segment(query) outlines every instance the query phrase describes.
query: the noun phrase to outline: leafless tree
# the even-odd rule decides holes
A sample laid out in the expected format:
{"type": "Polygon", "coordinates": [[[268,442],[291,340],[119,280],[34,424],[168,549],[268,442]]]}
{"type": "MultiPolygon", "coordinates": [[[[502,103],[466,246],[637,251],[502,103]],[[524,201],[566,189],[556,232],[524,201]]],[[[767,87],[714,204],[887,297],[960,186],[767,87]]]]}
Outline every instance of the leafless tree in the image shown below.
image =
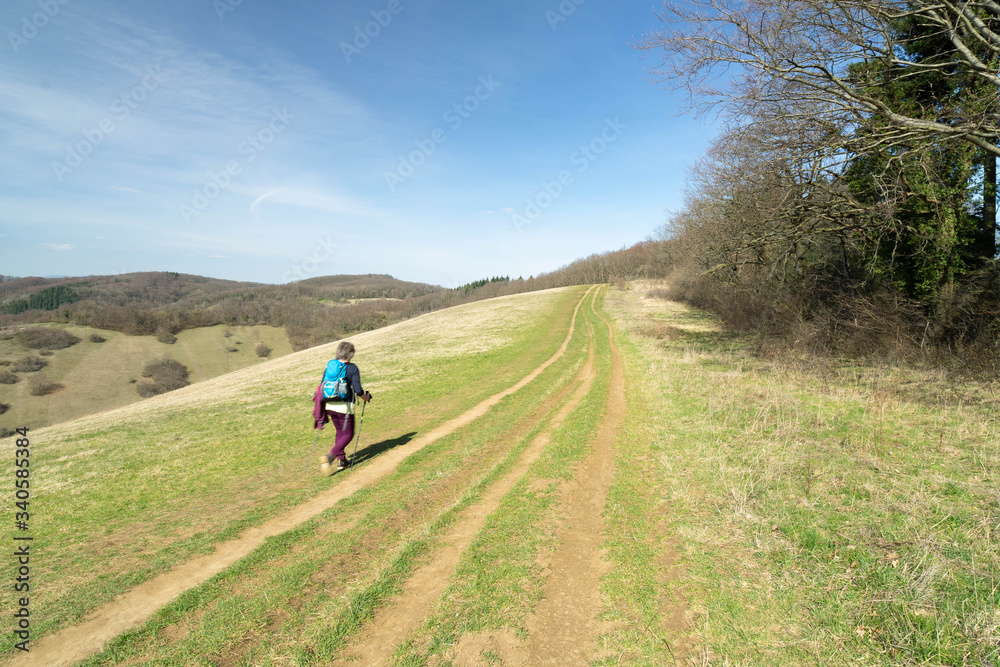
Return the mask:
{"type": "Polygon", "coordinates": [[[991,0],[911,0],[907,3],[888,0],[687,0],[683,3],[667,3],[659,14],[665,29],[645,35],[635,46],[662,55],[662,61],[650,71],[656,80],[687,92],[690,107],[700,112],[719,108],[731,118],[762,118],[779,113],[789,118],[828,122],[832,128],[856,128],[879,118],[879,132],[867,135],[872,150],[905,145],[924,139],[968,142],[996,156],[1000,156],[997,138],[1000,131],[1000,74],[996,68],[1000,58],[1000,4],[991,0]],[[913,76],[933,69],[949,77],[959,76],[985,83],[953,107],[930,114],[906,113],[888,104],[878,95],[885,69],[853,67],[858,63],[878,61],[900,76],[913,76]],[[904,19],[917,22],[924,32],[942,36],[952,45],[951,60],[930,62],[909,58],[896,26],[904,19]]]}

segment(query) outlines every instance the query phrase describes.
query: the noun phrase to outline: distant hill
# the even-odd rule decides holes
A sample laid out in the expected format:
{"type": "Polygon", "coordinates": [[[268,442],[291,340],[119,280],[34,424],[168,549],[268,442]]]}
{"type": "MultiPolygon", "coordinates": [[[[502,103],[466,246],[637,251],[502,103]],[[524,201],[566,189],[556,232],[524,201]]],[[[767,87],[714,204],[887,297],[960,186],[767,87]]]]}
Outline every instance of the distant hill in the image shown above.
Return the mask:
{"type": "Polygon", "coordinates": [[[158,308],[173,307],[181,309],[207,307],[236,295],[306,295],[323,299],[399,298],[419,296],[445,289],[441,287],[398,280],[388,275],[339,275],[319,277],[283,285],[233,281],[171,272],[141,272],[137,273],[97,276],[54,278],[29,277],[9,279],[0,283],[0,308],[19,299],[26,300],[42,292],[52,292],[59,288],[73,291],[81,301],[90,300],[96,305],[109,306],[137,305],[158,308]]]}
{"type": "Polygon", "coordinates": [[[184,299],[217,296],[228,291],[258,287],[261,283],[238,282],[170,272],[142,272],[114,275],[52,278],[30,277],[9,279],[0,283],[0,306],[18,299],[26,299],[44,290],[59,287],[69,288],[78,294],[81,299],[91,299],[102,305],[116,305],[139,304],[154,306],[164,306],[176,303],[184,299]]]}
{"type": "Polygon", "coordinates": [[[183,364],[189,372],[188,381],[193,384],[289,354],[292,350],[284,329],[267,326],[229,328],[225,326],[206,327],[180,332],[170,344],[151,335],[135,336],[72,325],[51,325],[43,328],[68,332],[78,340],[63,349],[44,349],[24,344],[18,335],[10,333],[0,335],[0,437],[7,435],[19,425],[29,424],[36,428],[61,422],[141,401],[143,396],[137,391],[144,369],[149,362],[166,357],[183,364]]]}
{"type": "Polygon", "coordinates": [[[485,278],[454,289],[399,280],[384,274],[322,276],[282,285],[234,281],[170,272],[152,272],[102,276],[55,278],[0,276],[0,416],[0,435],[15,418],[30,418],[34,424],[50,424],[139,400],[135,389],[145,362],[166,355],[189,367],[191,383],[261,362],[255,351],[259,342],[270,348],[269,359],[392,324],[421,314],[489,298],[571,285],[608,283],[663,274],[670,268],[666,244],[647,241],[629,248],[580,259],[552,273],[512,280],[508,277],[485,278]],[[38,353],[47,362],[43,370],[18,367],[38,365],[34,354],[15,341],[17,331],[31,323],[48,323],[76,334],[83,342],[70,348],[38,353]],[[42,375],[53,389],[34,395],[42,375]]]}
{"type": "Polygon", "coordinates": [[[441,306],[416,302],[426,296],[449,292],[443,287],[398,280],[386,274],[324,276],[282,285],[232,281],[172,272],[146,272],[128,274],[50,279],[37,277],[9,278],[0,283],[0,327],[33,323],[70,324],[137,335],[174,335],[185,330],[214,326],[266,325],[285,328],[294,348],[301,349],[359,331],[370,330],[441,306]],[[333,317],[329,307],[342,306],[333,317]]]}
{"type": "Polygon", "coordinates": [[[455,289],[398,280],[385,274],[323,276],[281,285],[223,280],[173,272],[152,272],[102,276],[54,278],[0,276],[0,328],[33,323],[55,323],[115,331],[131,335],[153,335],[166,340],[182,331],[213,326],[270,326],[284,329],[293,350],[300,350],[380,327],[435,310],[492,297],[572,285],[621,282],[627,280],[665,275],[671,268],[669,242],[646,241],[624,249],[585,257],[550,273],[527,278],[486,277],[455,289]]]}

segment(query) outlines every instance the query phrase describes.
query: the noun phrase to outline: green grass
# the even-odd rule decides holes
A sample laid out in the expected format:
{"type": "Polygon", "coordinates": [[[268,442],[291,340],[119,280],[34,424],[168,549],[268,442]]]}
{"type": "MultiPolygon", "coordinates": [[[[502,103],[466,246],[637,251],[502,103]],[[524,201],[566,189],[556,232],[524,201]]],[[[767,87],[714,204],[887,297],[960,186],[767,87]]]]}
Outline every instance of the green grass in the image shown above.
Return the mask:
{"type": "MultiPolygon", "coordinates": [[[[983,665],[1000,661],[999,474],[996,384],[957,382],[930,372],[832,360],[755,358],[750,340],[714,330],[711,317],[674,307],[640,308],[638,292],[611,290],[597,301],[614,320],[628,391],[626,422],[616,438],[615,476],[607,499],[602,618],[608,623],[593,665],[727,664],[732,665],[983,665]]],[[[588,353],[585,319],[593,330],[598,381],[462,555],[437,604],[391,657],[394,665],[453,665],[455,644],[472,635],[525,639],[530,618],[545,587],[545,556],[554,548],[561,492],[588,453],[606,405],[611,362],[606,326],[584,306],[567,354],[535,381],[492,408],[486,416],[410,456],[389,475],[304,524],[276,537],[221,574],[181,596],[142,627],[119,638],[86,665],[319,665],[343,657],[343,648],[404,586],[408,577],[434,556],[453,521],[511,467],[557,408],[588,353]]],[[[309,351],[217,379],[206,394],[194,388],[145,403],[147,411],[36,431],[37,544],[47,557],[36,574],[45,585],[33,610],[43,634],[125,589],[307,499],[341,478],[320,478],[314,468],[307,402],[328,353],[309,351]]],[[[401,444],[514,383],[556,351],[582,288],[547,296],[525,311],[516,300],[474,304],[429,328],[416,321],[381,337],[356,338],[364,381],[377,394],[364,426],[373,443],[401,444]]],[[[502,650],[486,646],[479,657],[484,664],[501,664],[502,650]]]]}
{"type": "Polygon", "coordinates": [[[553,512],[557,510],[561,484],[571,479],[576,466],[588,454],[607,399],[610,359],[606,327],[587,309],[582,312],[590,321],[594,334],[597,381],[575,410],[555,432],[544,452],[506,496],[462,557],[452,580],[434,611],[414,637],[397,649],[394,659],[396,665],[423,665],[429,660],[447,660],[447,652],[464,634],[507,629],[523,637],[525,621],[542,594],[544,575],[538,556],[555,546],[555,524],[553,512]]]}
{"type": "Polygon", "coordinates": [[[388,599],[434,546],[435,538],[452,523],[458,511],[477,499],[485,487],[508,469],[554,408],[545,408],[544,400],[566,386],[585,356],[585,330],[581,321],[568,354],[520,392],[505,399],[480,420],[407,458],[388,478],[345,499],[338,506],[289,533],[272,540],[233,567],[168,606],[143,628],[118,639],[104,653],[85,664],[100,665],[152,656],[162,665],[210,664],[239,655],[239,664],[268,665],[288,660],[303,666],[332,660],[348,637],[388,599]],[[350,524],[339,530],[336,522],[350,524]]]}
{"type": "MultiPolygon", "coordinates": [[[[28,380],[32,374],[21,374],[22,381],[13,385],[0,385],[0,403],[10,404],[12,409],[0,418],[0,425],[11,430],[24,425],[39,428],[142,401],[132,382],[139,378],[146,363],[158,357],[169,356],[189,367],[191,383],[198,382],[263,362],[255,353],[257,342],[265,342],[272,350],[271,359],[292,353],[291,346],[283,329],[268,326],[234,327],[217,326],[183,331],[178,334],[176,343],[170,345],[158,342],[155,336],[129,336],[121,333],[70,325],[57,325],[82,339],[79,343],[44,358],[50,363],[42,372],[52,381],[63,384],[65,388],[54,394],[40,397],[30,396],[28,380]],[[94,332],[105,338],[105,342],[95,343],[89,339],[94,332]],[[228,338],[223,335],[228,330],[234,334],[228,338]],[[227,352],[228,348],[238,349],[235,353],[227,352]]],[[[15,339],[0,341],[0,358],[14,361],[28,354],[36,355],[37,351],[22,347],[15,339]]]]}
{"type": "MultiPolygon", "coordinates": [[[[339,480],[318,475],[311,426],[311,396],[331,351],[313,349],[143,402],[141,409],[109,414],[33,432],[33,523],[37,548],[47,556],[32,573],[45,584],[33,598],[34,640],[81,617],[90,609],[148,578],[288,509],[339,480]]],[[[512,384],[553,354],[565,337],[565,327],[582,289],[526,297],[534,306],[533,318],[525,318],[518,300],[455,309],[400,325],[388,333],[354,337],[365,383],[377,396],[364,422],[365,443],[404,442],[512,384]],[[502,330],[507,340],[496,348],[484,351],[450,346],[447,340],[435,347],[435,326],[449,327],[450,318],[467,317],[478,308],[494,309],[493,323],[480,329],[483,335],[502,330]],[[418,333],[401,358],[398,343],[409,331],[418,333]]],[[[407,474],[423,452],[401,466],[398,474],[407,474]]]]}
{"type": "Polygon", "coordinates": [[[617,657],[600,660],[597,664],[614,665],[627,658],[625,664],[646,665],[673,664],[675,657],[672,645],[680,638],[670,635],[664,624],[668,617],[680,614],[684,604],[682,593],[673,587],[671,565],[675,538],[668,531],[666,519],[672,507],[665,500],[654,433],[659,415],[646,398],[650,390],[639,351],[632,340],[619,334],[617,344],[622,354],[627,387],[630,391],[623,431],[619,433],[615,455],[615,477],[609,492],[606,510],[607,537],[605,545],[610,566],[602,587],[606,602],[603,616],[615,629],[602,639],[606,652],[617,657]]]}
{"type": "MultiPolygon", "coordinates": [[[[668,508],[655,532],[674,535],[683,577],[665,583],[663,599],[658,603],[649,576],[609,576],[607,591],[619,600],[640,600],[621,612],[655,628],[662,619],[655,605],[683,601],[687,625],[683,631],[659,632],[669,642],[692,645],[688,657],[702,664],[994,664],[1000,657],[1000,624],[995,613],[1000,569],[995,530],[1000,521],[996,476],[999,459],[994,387],[948,381],[931,372],[816,360],[766,360],[750,356],[737,336],[717,337],[727,344],[705,345],[712,332],[682,330],[691,319],[667,308],[647,320],[637,316],[638,293],[611,292],[607,302],[628,336],[634,387],[640,390],[649,433],[628,438],[635,443],[647,439],[649,456],[631,477],[652,482],[668,508]],[[658,338],[649,333],[666,323],[681,330],[658,338]]],[[[609,637],[639,664],[656,664],[656,639],[634,627],[609,637]]],[[[619,550],[614,572],[635,568],[667,549],[662,539],[646,538],[633,556],[619,550]]],[[[631,494],[634,511],[648,518],[655,501],[638,491],[631,494]]]]}

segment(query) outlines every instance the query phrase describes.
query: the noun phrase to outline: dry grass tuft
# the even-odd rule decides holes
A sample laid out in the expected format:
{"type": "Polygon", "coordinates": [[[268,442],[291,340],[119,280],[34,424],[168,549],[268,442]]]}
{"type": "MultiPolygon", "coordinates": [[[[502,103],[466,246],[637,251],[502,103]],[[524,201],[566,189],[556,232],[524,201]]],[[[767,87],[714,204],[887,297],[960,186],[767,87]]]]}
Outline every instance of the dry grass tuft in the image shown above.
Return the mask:
{"type": "Polygon", "coordinates": [[[657,287],[646,285],[632,292],[608,292],[607,305],[640,352],[651,383],[650,410],[660,415],[653,437],[660,443],[663,482],[689,581],[693,622],[718,661],[733,664],[845,664],[863,655],[882,656],[872,664],[990,664],[1000,658],[995,611],[1000,557],[995,538],[1000,499],[995,482],[1000,466],[996,381],[957,381],[943,372],[788,355],[761,356],[737,339],[683,337],[669,327],[683,329],[688,310],[649,293],[657,287]]]}

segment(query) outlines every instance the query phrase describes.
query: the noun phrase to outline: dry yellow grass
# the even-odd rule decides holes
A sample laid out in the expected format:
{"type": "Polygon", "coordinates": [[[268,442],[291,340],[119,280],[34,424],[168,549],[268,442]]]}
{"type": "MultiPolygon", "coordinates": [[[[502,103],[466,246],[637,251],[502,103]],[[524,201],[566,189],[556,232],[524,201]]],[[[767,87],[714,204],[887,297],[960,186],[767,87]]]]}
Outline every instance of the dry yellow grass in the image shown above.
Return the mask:
{"type": "MultiPolygon", "coordinates": [[[[510,322],[528,320],[552,304],[565,291],[561,288],[463,305],[421,316],[377,330],[349,337],[358,350],[355,360],[361,367],[366,385],[377,377],[381,391],[392,387],[392,381],[407,370],[400,360],[412,359],[416,361],[473,354],[502,345],[509,340],[510,322]]],[[[301,395],[310,399],[326,364],[332,357],[338,343],[333,342],[240,370],[122,408],[96,413],[69,423],[52,426],[36,433],[40,443],[51,442],[84,430],[118,428],[147,418],[165,409],[226,404],[245,410],[262,407],[260,391],[266,385],[269,394],[301,395]]],[[[58,394],[50,399],[58,401],[58,394]]]]}
{"type": "MultiPolygon", "coordinates": [[[[168,356],[189,367],[191,383],[195,383],[263,362],[255,353],[256,344],[264,341],[272,350],[272,359],[290,353],[292,348],[283,329],[267,326],[233,327],[231,338],[224,337],[225,326],[210,327],[180,332],[174,345],[158,342],[154,336],[129,336],[118,332],[100,331],[88,327],[60,326],[81,339],[79,343],[45,357],[49,364],[44,371],[48,379],[63,384],[65,388],[51,395],[36,397],[29,394],[29,374],[23,375],[22,381],[14,385],[0,385],[0,402],[10,404],[12,409],[0,418],[0,425],[11,429],[25,425],[37,428],[136,403],[142,400],[131,381],[140,378],[145,363],[158,357],[168,356]],[[96,332],[107,340],[101,343],[90,342],[89,336],[96,332]],[[229,352],[228,348],[237,349],[236,353],[229,352]]],[[[0,342],[0,358],[12,359],[23,357],[27,352],[14,340],[0,342]]]]}
{"type": "Polygon", "coordinates": [[[1000,559],[996,539],[996,477],[999,470],[996,383],[960,382],[933,371],[787,354],[766,358],[746,353],[747,342],[733,333],[686,328],[687,309],[666,301],[644,299],[645,288],[609,292],[606,302],[639,353],[646,380],[643,396],[650,412],[663,496],[671,505],[669,527],[676,535],[688,578],[680,594],[688,598],[687,625],[699,643],[698,664],[994,664],[998,654],[995,600],[1000,559]],[[660,324],[677,328],[678,335],[655,335],[660,324]]]}

